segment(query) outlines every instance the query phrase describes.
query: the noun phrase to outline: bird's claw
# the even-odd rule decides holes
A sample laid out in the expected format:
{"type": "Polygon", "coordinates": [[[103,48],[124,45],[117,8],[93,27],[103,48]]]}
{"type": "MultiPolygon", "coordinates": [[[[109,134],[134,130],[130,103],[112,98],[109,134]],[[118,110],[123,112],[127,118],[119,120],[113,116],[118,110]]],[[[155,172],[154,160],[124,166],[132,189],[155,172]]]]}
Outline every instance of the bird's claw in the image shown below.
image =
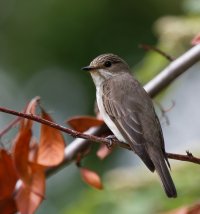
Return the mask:
{"type": "Polygon", "coordinates": [[[114,142],[118,139],[114,136],[116,135],[110,135],[105,138],[109,140],[109,141],[106,145],[108,149],[112,149],[112,148],[114,144],[114,142]]]}

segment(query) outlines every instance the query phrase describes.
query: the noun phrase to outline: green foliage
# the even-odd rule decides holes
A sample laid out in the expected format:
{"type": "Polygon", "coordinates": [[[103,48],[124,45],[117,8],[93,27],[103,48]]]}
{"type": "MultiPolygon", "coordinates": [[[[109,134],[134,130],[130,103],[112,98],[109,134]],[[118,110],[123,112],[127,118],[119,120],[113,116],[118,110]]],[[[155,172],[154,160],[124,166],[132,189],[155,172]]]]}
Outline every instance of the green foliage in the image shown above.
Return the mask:
{"type": "MultiPolygon", "coordinates": [[[[148,172],[143,172],[142,176],[135,173],[135,177],[136,183],[118,184],[119,187],[112,188],[112,184],[108,182],[108,180],[104,180],[106,188],[102,191],[97,191],[92,189],[82,190],[79,200],[74,202],[71,206],[66,206],[65,210],[61,213],[72,214],[82,214],[86,213],[88,214],[92,213],[99,214],[103,213],[118,214],[124,213],[129,214],[135,213],[140,214],[154,214],[163,212],[167,210],[172,210],[185,205],[190,205],[196,202],[199,198],[199,191],[197,187],[199,184],[200,175],[196,171],[199,165],[195,165],[182,163],[181,166],[174,167],[172,172],[174,180],[176,184],[178,192],[178,199],[170,199],[166,197],[161,188],[157,179],[155,181],[155,177],[151,176],[144,181],[143,177],[148,176],[148,172]]],[[[126,183],[126,173],[123,174],[124,180],[126,183]]],[[[128,176],[131,172],[126,172],[128,176]]],[[[120,179],[120,182],[123,182],[123,179],[120,179]]],[[[134,175],[134,169],[133,172],[134,175]]]]}

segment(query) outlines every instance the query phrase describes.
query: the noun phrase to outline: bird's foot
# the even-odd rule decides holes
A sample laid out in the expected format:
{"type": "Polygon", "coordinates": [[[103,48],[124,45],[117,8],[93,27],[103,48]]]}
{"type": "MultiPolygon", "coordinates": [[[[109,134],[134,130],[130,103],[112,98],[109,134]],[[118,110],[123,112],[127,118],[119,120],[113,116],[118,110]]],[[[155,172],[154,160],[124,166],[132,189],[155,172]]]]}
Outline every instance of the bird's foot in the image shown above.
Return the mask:
{"type": "Polygon", "coordinates": [[[112,149],[114,146],[116,141],[118,141],[116,137],[114,136],[116,135],[110,135],[105,138],[109,140],[109,144],[108,142],[106,145],[108,149],[112,149]]]}

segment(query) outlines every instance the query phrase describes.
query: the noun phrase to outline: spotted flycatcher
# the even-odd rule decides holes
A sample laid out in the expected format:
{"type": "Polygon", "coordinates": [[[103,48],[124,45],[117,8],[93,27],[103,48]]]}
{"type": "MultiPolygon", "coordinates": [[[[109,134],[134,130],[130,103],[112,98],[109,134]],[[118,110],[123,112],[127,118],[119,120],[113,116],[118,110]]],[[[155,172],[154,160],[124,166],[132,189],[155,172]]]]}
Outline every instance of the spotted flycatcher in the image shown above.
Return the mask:
{"type": "Polygon", "coordinates": [[[161,126],[157,116],[151,99],[138,81],[131,75],[129,66],[126,62],[116,55],[110,54],[103,54],[94,59],[89,66],[83,68],[83,70],[89,71],[92,77],[96,87],[96,97],[99,110],[105,122],[118,140],[129,144],[131,148],[142,160],[152,173],[155,170],[161,179],[164,189],[168,197],[177,197],[177,192],[169,172],[168,167],[170,167],[165,151],[164,141],[161,126]]]}

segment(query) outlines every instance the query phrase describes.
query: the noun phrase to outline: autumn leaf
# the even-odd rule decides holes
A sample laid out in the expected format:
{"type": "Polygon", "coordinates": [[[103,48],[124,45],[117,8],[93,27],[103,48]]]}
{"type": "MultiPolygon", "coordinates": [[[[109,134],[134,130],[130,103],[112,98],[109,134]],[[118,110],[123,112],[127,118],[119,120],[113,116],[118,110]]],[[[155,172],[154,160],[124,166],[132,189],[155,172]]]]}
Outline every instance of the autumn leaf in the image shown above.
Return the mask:
{"type": "Polygon", "coordinates": [[[100,190],[103,189],[103,186],[100,178],[98,174],[95,172],[86,168],[82,167],[80,169],[80,173],[82,178],[84,182],[93,187],[100,190]]]}
{"type": "Polygon", "coordinates": [[[0,152],[0,200],[7,198],[11,196],[17,180],[17,175],[15,171],[11,157],[6,151],[1,149],[0,152]]]}
{"type": "Polygon", "coordinates": [[[1,214],[14,213],[17,211],[15,202],[12,197],[13,195],[13,191],[17,180],[17,176],[15,171],[11,157],[6,151],[1,149],[0,152],[0,212],[1,214]]]}
{"type": "Polygon", "coordinates": [[[0,212],[1,214],[16,213],[17,211],[16,204],[13,198],[12,197],[14,188],[17,180],[17,176],[15,171],[11,157],[5,150],[0,150],[0,193],[0,212]]]}
{"type": "Polygon", "coordinates": [[[31,183],[29,183],[29,185],[24,184],[26,183],[21,182],[20,186],[18,188],[15,198],[17,204],[18,210],[19,210],[21,214],[33,214],[35,211],[39,206],[43,200],[44,199],[45,189],[45,179],[44,168],[41,166],[37,164],[30,163],[31,173],[32,171],[31,183]]]}
{"type": "Polygon", "coordinates": [[[75,130],[80,132],[84,132],[88,130],[90,128],[95,126],[99,126],[103,124],[104,124],[103,120],[98,119],[94,117],[86,116],[76,116],[78,117],[73,117],[68,120],[67,119],[68,126],[69,124],[71,128],[72,127],[75,130]]]}
{"type": "Polygon", "coordinates": [[[0,200],[0,213],[3,214],[10,214],[17,213],[17,209],[16,204],[14,200],[15,199],[10,198],[6,198],[8,199],[0,200]]]}
{"type": "Polygon", "coordinates": [[[29,144],[31,139],[32,133],[30,127],[23,127],[19,132],[17,136],[14,141],[13,152],[13,157],[15,168],[19,177],[26,183],[28,184],[30,179],[31,173],[29,165],[29,159],[28,161],[29,153],[29,144]]]}
{"type": "MultiPolygon", "coordinates": [[[[23,120],[19,132],[15,140],[13,151],[13,158],[16,170],[21,180],[18,181],[19,182],[21,181],[21,185],[15,191],[15,199],[17,206],[18,210],[22,214],[33,214],[44,198],[45,184],[44,167],[29,161],[36,161],[35,154],[37,154],[38,146],[33,140],[31,144],[32,132],[31,130],[32,126],[32,122],[29,120],[25,121],[23,120]]],[[[35,114],[36,100],[33,100],[27,107],[27,112],[35,114]]]]}
{"type": "MultiPolygon", "coordinates": [[[[37,161],[38,164],[49,167],[58,165],[58,164],[62,162],[64,158],[64,154],[65,144],[64,139],[60,131],[56,129],[43,124],[41,126],[40,140],[38,152],[37,161]]],[[[47,120],[53,122],[52,118],[43,110],[42,111],[42,118],[47,120]]]]}
{"type": "Polygon", "coordinates": [[[103,160],[104,159],[111,154],[113,150],[111,149],[107,149],[109,148],[105,145],[104,144],[100,145],[100,148],[98,149],[96,154],[99,159],[103,160]]]}
{"type": "MultiPolygon", "coordinates": [[[[32,131],[31,131],[33,123],[33,121],[26,119],[22,119],[20,125],[19,133],[17,135],[13,143],[13,158],[15,167],[20,178],[27,184],[28,184],[31,177],[31,173],[29,165],[29,159],[30,143],[32,135],[32,131]]],[[[38,105],[39,97],[36,97],[32,99],[28,104],[25,111],[28,114],[35,114],[37,103],[38,105]]]]}
{"type": "MultiPolygon", "coordinates": [[[[38,97],[33,98],[28,104],[25,110],[26,115],[27,114],[31,114],[35,115],[36,113],[36,108],[39,102],[40,98],[41,97],[36,96],[38,97]]],[[[21,129],[23,129],[24,127],[28,128],[26,127],[32,128],[33,121],[29,119],[23,119],[21,122],[21,129]]]]}

